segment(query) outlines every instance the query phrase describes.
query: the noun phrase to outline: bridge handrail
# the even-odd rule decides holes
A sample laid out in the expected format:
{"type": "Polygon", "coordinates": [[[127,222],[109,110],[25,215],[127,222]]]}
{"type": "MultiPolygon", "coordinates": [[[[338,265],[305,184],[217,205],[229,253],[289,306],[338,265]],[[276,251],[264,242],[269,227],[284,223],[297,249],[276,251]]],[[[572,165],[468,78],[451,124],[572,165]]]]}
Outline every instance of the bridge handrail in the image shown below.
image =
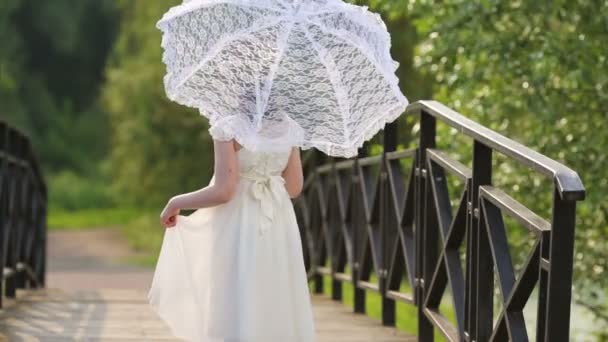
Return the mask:
{"type": "Polygon", "coordinates": [[[38,161],[33,151],[30,140],[24,134],[0,120],[0,309],[4,298],[15,298],[17,288],[40,287],[44,286],[46,267],[46,241],[47,227],[46,223],[47,209],[47,187],[38,161]]]}
{"type": "Polygon", "coordinates": [[[396,301],[417,306],[419,341],[433,341],[435,328],[450,341],[490,341],[499,340],[528,341],[522,311],[534,288],[538,288],[537,322],[535,332],[537,341],[569,341],[576,202],[585,199],[585,189],[577,173],[564,165],[469,119],[437,101],[420,101],[407,106],[406,115],[419,115],[420,125],[419,143],[415,149],[397,150],[397,122],[384,128],[384,150],[380,156],[367,157],[364,149],[358,159],[344,160],[326,158],[317,152],[311,152],[303,158],[307,175],[303,195],[294,202],[301,231],[306,265],[318,293],[323,292],[325,275],[331,278],[333,299],[341,300],[343,282],[353,283],[354,312],[364,313],[366,291],[377,292],[382,298],[382,323],[392,327],[396,321],[396,301]],[[493,151],[553,180],[551,220],[546,220],[492,184],[493,151]],[[436,147],[437,121],[442,122],[472,140],[472,164],[470,168],[436,147]],[[503,214],[509,216],[533,234],[534,243],[520,272],[515,273],[503,214]],[[438,310],[447,286],[451,287],[455,324],[438,310]],[[446,174],[453,174],[463,185],[457,206],[453,210],[446,174]],[[494,317],[494,283],[500,290],[501,313],[494,317]],[[411,160],[411,171],[403,171],[403,160],[411,160]],[[402,291],[405,281],[412,290],[411,294],[402,291]],[[461,264],[462,250],[465,250],[465,267],[461,264]],[[377,281],[370,277],[376,273],[377,281]]]}
{"type": "Polygon", "coordinates": [[[563,199],[578,200],[584,200],[586,192],[578,173],[563,164],[502,135],[468,118],[439,102],[431,100],[427,101],[422,100],[411,104],[406,110],[406,114],[414,114],[423,111],[433,116],[464,134],[507,156],[511,157],[525,165],[530,167],[548,177],[553,177],[558,187],[559,192],[563,199]]]}

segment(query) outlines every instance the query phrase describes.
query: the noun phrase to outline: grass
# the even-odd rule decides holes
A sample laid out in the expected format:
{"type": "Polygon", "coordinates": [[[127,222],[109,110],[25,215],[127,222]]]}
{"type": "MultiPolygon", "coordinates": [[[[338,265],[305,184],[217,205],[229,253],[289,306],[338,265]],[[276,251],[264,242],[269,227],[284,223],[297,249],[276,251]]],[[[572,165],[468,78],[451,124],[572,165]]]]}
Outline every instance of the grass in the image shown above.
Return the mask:
{"type": "MultiPolygon", "coordinates": [[[[417,335],[417,308],[406,303],[396,302],[396,325],[397,329],[404,331],[412,335],[417,335]]],[[[382,305],[382,298],[376,292],[367,291],[365,306],[367,315],[376,320],[381,321],[382,305]]],[[[352,284],[344,282],[342,286],[342,303],[350,308],[354,308],[354,289],[352,284]]],[[[450,302],[444,301],[440,307],[440,311],[455,325],[455,314],[450,302]]],[[[331,296],[332,289],[330,276],[323,276],[324,294],[331,296]]],[[[447,341],[436,328],[435,333],[435,341],[447,341]]],[[[410,287],[402,284],[400,291],[408,293],[412,293],[410,287]]],[[[371,282],[377,282],[376,278],[372,277],[371,282]]]]}
{"type": "Polygon", "coordinates": [[[141,215],[141,211],[137,209],[127,208],[98,209],[85,209],[72,211],[63,209],[50,208],[48,222],[49,229],[85,229],[103,227],[110,227],[123,226],[126,222],[130,222],[141,215]]]}

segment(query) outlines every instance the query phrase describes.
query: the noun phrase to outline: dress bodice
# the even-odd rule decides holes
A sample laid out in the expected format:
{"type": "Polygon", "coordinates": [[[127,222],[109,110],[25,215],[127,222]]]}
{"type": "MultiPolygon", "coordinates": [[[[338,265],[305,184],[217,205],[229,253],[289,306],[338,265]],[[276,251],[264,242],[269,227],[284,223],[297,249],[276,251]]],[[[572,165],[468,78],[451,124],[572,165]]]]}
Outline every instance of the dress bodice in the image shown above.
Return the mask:
{"type": "Polygon", "coordinates": [[[285,188],[285,181],[282,176],[282,172],[287,165],[290,155],[290,149],[280,152],[257,152],[242,148],[238,151],[239,167],[239,173],[241,180],[241,184],[249,190],[248,192],[259,204],[261,212],[259,219],[259,233],[262,235],[270,228],[274,220],[277,208],[281,202],[289,198],[285,188]]]}
{"type": "Polygon", "coordinates": [[[282,152],[261,152],[253,151],[243,148],[238,151],[239,169],[239,173],[243,176],[273,176],[280,175],[287,165],[291,151],[288,149],[282,152]]]}

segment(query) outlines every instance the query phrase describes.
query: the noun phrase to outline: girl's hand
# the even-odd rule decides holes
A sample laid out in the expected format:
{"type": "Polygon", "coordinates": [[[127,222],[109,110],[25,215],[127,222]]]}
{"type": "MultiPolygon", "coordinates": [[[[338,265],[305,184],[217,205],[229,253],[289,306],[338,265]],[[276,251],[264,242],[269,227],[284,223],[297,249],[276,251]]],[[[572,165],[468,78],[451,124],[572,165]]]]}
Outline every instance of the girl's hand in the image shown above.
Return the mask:
{"type": "Polygon", "coordinates": [[[173,202],[173,200],[169,200],[169,201],[163,210],[160,217],[160,221],[162,225],[166,228],[170,228],[175,226],[177,223],[177,217],[180,213],[180,209],[175,206],[173,202]]]}

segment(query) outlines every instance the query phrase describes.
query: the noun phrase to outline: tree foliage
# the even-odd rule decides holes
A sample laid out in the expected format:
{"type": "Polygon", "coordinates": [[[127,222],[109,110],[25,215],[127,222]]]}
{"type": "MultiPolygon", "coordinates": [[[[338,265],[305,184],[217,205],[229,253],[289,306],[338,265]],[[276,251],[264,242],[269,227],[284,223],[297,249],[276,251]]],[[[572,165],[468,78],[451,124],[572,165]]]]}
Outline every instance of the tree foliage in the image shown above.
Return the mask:
{"type": "MultiPolygon", "coordinates": [[[[568,165],[579,172],[588,190],[587,200],[578,207],[577,238],[575,257],[575,290],[576,300],[585,304],[602,317],[608,318],[608,307],[605,292],[608,287],[606,244],[603,238],[608,232],[608,202],[603,198],[608,189],[606,174],[608,159],[605,149],[608,143],[608,60],[608,3],[600,0],[507,1],[424,0],[412,3],[417,26],[425,36],[415,57],[415,65],[432,76],[436,85],[435,94],[437,98],[485,125],[492,128],[568,165]]],[[[543,193],[547,190],[530,183],[526,174],[510,168],[497,181],[511,185],[511,191],[538,210],[548,202],[543,193]]]]}
{"type": "Polygon", "coordinates": [[[121,29],[107,73],[108,80],[104,89],[104,103],[108,111],[112,129],[112,148],[110,159],[115,186],[122,196],[138,204],[159,206],[170,196],[181,191],[188,191],[202,187],[210,176],[212,171],[213,149],[211,138],[208,134],[206,121],[197,113],[171,102],[166,98],[163,86],[164,67],[161,62],[160,33],[154,26],[170,5],[163,2],[121,1],[119,5],[122,14],[121,29]]]}
{"type": "Polygon", "coordinates": [[[22,109],[20,103],[15,99],[18,92],[21,67],[19,52],[21,44],[22,43],[14,25],[11,20],[11,16],[22,1],[18,0],[5,0],[0,5],[0,40],[3,42],[0,51],[0,102],[3,106],[0,110],[0,118],[8,118],[9,114],[13,117],[21,116],[22,109]]]}
{"type": "Polygon", "coordinates": [[[32,0],[5,0],[0,5],[0,38],[3,42],[0,51],[0,102],[2,106],[1,118],[10,122],[28,133],[47,170],[54,172],[67,168],[83,173],[91,172],[108,149],[103,138],[107,131],[104,117],[96,106],[99,87],[103,79],[105,60],[112,43],[115,32],[114,9],[112,1],[106,0],[56,0],[48,3],[32,0]]]}

